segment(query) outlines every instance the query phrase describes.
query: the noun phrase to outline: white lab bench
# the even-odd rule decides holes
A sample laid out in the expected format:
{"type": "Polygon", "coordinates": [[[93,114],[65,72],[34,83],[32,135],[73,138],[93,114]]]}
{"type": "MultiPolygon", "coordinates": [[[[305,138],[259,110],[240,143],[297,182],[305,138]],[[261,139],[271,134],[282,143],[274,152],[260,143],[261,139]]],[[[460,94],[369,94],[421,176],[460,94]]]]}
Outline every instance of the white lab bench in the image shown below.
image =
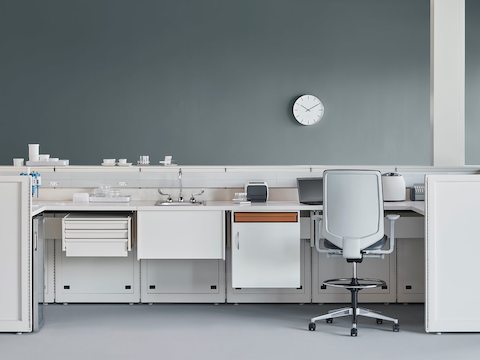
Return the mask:
{"type": "MultiPolygon", "coordinates": [[[[345,294],[322,288],[322,280],[347,274],[348,270],[343,262],[316,252],[312,247],[310,212],[321,210],[321,206],[312,206],[289,202],[272,202],[247,205],[240,205],[225,201],[210,201],[205,206],[199,205],[175,207],[155,206],[153,201],[133,201],[127,204],[75,204],[71,202],[42,201],[33,203],[34,213],[48,212],[46,258],[45,297],[48,302],[194,302],[288,302],[295,303],[316,302],[320,303],[349,301],[345,294]],[[71,257],[62,250],[61,219],[68,213],[122,213],[136,214],[136,221],[133,251],[128,257],[71,257]],[[292,235],[283,229],[276,235],[275,229],[270,229],[271,223],[235,223],[233,214],[277,214],[286,212],[297,215],[296,221],[290,224],[292,235]],[[285,243],[294,244],[288,258],[274,258],[272,249],[279,244],[274,242],[284,235],[285,243]],[[241,230],[243,254],[238,254],[236,234],[241,230]],[[255,269],[248,273],[242,272],[244,268],[255,269]],[[97,276],[95,280],[88,280],[93,274],[97,276]],[[258,236],[265,229],[265,235],[258,236]],[[249,236],[253,236],[249,246],[249,236]],[[237,264],[233,259],[237,255],[237,264]]],[[[415,217],[418,229],[412,234],[410,225],[400,225],[406,220],[402,217],[397,232],[399,250],[384,259],[367,259],[360,267],[360,272],[370,277],[378,277],[386,280],[388,288],[364,293],[363,302],[422,302],[424,295],[423,274],[419,271],[423,266],[423,257],[410,251],[422,253],[423,217],[415,217]]],[[[385,203],[385,210],[398,210],[411,215],[424,213],[423,202],[385,203]]]]}
{"type": "MultiPolygon", "coordinates": [[[[71,303],[106,302],[110,303],[199,302],[221,303],[256,302],[336,302],[346,300],[342,294],[322,292],[321,283],[325,278],[343,276],[344,264],[337,259],[324,259],[313,249],[311,239],[313,235],[310,215],[315,211],[321,211],[323,207],[305,205],[292,201],[273,201],[261,204],[241,205],[226,201],[210,201],[203,205],[179,206],[155,206],[154,201],[132,201],[126,204],[78,204],[68,201],[34,201],[31,207],[31,216],[45,215],[45,302],[71,303]],[[88,243],[98,238],[105,243],[101,245],[88,243]],[[267,216],[272,216],[277,220],[269,221],[267,216]],[[116,222],[117,214],[124,217],[116,222]]],[[[388,287],[377,293],[367,294],[364,300],[373,302],[420,301],[423,297],[422,272],[414,270],[422,268],[422,255],[408,256],[412,251],[420,253],[422,237],[420,227],[413,234],[407,233],[411,226],[405,226],[405,235],[399,226],[397,253],[383,260],[362,264],[366,275],[387,279],[388,287]]],[[[407,202],[385,203],[385,210],[406,211],[424,214],[424,202],[407,202]]]]}

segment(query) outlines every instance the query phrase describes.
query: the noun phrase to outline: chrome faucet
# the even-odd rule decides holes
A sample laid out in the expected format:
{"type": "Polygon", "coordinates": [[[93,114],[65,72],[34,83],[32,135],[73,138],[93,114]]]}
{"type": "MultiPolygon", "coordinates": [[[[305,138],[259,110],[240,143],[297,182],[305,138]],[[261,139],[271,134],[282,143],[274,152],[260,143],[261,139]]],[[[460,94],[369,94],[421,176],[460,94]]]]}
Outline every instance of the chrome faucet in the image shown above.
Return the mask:
{"type": "Polygon", "coordinates": [[[179,202],[183,202],[184,201],[183,194],[183,190],[182,173],[182,169],[180,168],[178,173],[179,187],[180,188],[179,192],[179,196],[178,200],[179,202]]]}

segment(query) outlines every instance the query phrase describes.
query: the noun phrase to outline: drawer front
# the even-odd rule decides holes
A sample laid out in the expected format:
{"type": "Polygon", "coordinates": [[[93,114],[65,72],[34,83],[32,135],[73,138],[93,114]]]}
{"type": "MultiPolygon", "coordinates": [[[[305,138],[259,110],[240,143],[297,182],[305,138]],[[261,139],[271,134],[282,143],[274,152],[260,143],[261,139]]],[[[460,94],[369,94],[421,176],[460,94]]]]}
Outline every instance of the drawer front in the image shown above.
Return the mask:
{"type": "Polygon", "coordinates": [[[128,241],[125,239],[91,239],[88,241],[83,239],[81,240],[72,240],[67,242],[65,248],[66,256],[79,257],[128,257],[128,241]]]}
{"type": "Polygon", "coordinates": [[[116,239],[114,238],[121,239],[127,239],[129,234],[128,230],[86,230],[88,229],[82,230],[69,230],[65,229],[64,236],[66,240],[71,239],[116,239]]]}
{"type": "Polygon", "coordinates": [[[137,211],[137,249],[138,259],[224,259],[224,211],[173,210],[171,211],[137,211]]]}
{"type": "Polygon", "coordinates": [[[298,222],[298,212],[236,212],[234,215],[234,222],[239,223],[248,223],[255,222],[253,223],[262,222],[281,222],[294,223],[298,222]]]}
{"type": "Polygon", "coordinates": [[[92,230],[96,229],[105,230],[128,230],[128,220],[122,220],[116,221],[95,221],[73,220],[65,220],[64,223],[65,229],[72,230],[92,230]]]}
{"type": "Polygon", "coordinates": [[[66,252],[66,256],[77,257],[126,257],[131,249],[131,217],[123,217],[116,219],[108,218],[102,219],[101,216],[93,218],[73,218],[68,215],[63,219],[62,238],[62,250],[66,252]]]}

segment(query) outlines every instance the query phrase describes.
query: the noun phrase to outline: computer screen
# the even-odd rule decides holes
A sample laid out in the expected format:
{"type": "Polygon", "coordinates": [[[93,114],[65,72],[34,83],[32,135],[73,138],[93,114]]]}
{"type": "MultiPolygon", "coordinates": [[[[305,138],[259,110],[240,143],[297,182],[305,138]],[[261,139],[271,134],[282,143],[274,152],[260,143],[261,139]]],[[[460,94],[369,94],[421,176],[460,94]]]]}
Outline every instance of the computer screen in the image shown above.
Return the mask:
{"type": "Polygon", "coordinates": [[[323,204],[323,177],[312,177],[310,178],[297,178],[297,185],[299,198],[299,202],[301,203],[313,205],[323,204]]]}

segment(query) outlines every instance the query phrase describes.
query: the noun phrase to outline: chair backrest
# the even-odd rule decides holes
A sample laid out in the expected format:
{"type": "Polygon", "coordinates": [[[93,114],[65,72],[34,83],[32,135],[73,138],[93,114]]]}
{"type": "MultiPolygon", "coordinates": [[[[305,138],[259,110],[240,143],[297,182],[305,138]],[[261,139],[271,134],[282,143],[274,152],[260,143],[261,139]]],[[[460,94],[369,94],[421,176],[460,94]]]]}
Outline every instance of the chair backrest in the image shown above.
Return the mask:
{"type": "Polygon", "coordinates": [[[324,182],[323,227],[322,225],[323,237],[338,247],[342,249],[343,257],[349,259],[358,259],[362,257],[361,251],[383,238],[384,234],[384,218],[382,185],[380,172],[371,170],[325,170],[324,175],[324,182]]]}

